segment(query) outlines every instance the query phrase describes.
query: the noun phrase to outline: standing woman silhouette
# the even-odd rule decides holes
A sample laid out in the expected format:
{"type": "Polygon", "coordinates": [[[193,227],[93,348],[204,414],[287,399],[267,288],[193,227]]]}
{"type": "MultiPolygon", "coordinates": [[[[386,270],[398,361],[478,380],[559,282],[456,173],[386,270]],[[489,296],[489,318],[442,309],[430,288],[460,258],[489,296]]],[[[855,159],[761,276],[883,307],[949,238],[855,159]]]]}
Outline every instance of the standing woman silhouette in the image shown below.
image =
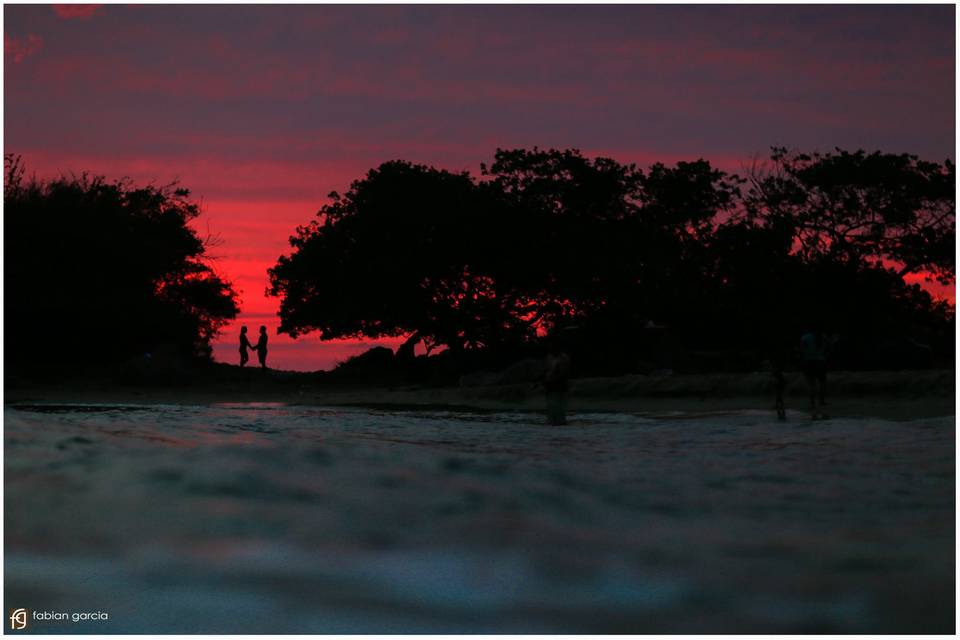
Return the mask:
{"type": "Polygon", "coordinates": [[[249,359],[247,351],[249,349],[254,349],[254,347],[247,338],[247,326],[241,327],[239,352],[240,354],[240,366],[243,368],[249,359]]]}
{"type": "Polygon", "coordinates": [[[259,340],[255,347],[258,357],[260,365],[263,370],[266,370],[267,346],[268,340],[266,326],[261,326],[260,329],[259,340]]]}

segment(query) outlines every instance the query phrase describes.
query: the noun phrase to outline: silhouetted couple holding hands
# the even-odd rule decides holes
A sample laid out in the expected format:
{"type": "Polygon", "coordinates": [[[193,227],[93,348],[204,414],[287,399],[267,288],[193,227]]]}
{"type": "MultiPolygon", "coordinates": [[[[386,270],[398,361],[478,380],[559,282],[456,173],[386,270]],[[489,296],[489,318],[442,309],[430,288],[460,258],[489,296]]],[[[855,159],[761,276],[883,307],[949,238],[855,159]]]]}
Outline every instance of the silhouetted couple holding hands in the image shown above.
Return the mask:
{"type": "Polygon", "coordinates": [[[239,350],[240,354],[240,366],[243,368],[249,359],[247,352],[248,349],[256,351],[258,356],[259,362],[262,369],[266,371],[267,346],[268,340],[266,326],[260,326],[260,332],[259,339],[255,346],[247,339],[247,327],[243,326],[241,329],[239,350]]]}

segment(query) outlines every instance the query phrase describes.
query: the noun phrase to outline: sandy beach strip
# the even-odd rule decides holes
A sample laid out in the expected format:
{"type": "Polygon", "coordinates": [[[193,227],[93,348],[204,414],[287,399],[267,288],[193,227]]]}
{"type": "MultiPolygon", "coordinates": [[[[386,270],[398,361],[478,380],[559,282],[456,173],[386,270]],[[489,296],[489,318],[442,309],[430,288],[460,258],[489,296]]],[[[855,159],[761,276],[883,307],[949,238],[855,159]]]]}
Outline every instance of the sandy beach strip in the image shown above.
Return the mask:
{"type": "MultiPolygon", "coordinates": [[[[538,384],[456,387],[401,386],[385,387],[333,384],[300,373],[272,371],[265,377],[257,371],[241,371],[235,379],[216,378],[173,385],[124,384],[94,379],[64,381],[45,385],[19,383],[5,387],[5,405],[42,403],[216,404],[226,402],[278,402],[298,405],[375,407],[385,409],[453,409],[467,411],[543,411],[543,388],[538,384]]],[[[568,411],[653,413],[666,418],[673,412],[685,415],[748,410],[773,411],[774,394],[771,374],[759,373],[655,376],[638,375],[602,378],[581,378],[572,380],[568,401],[568,411]]],[[[929,371],[857,372],[831,372],[828,381],[828,412],[831,417],[878,417],[895,420],[956,415],[954,371],[929,371]]],[[[806,411],[808,401],[806,384],[801,373],[787,372],[785,398],[788,411],[806,411]]]]}

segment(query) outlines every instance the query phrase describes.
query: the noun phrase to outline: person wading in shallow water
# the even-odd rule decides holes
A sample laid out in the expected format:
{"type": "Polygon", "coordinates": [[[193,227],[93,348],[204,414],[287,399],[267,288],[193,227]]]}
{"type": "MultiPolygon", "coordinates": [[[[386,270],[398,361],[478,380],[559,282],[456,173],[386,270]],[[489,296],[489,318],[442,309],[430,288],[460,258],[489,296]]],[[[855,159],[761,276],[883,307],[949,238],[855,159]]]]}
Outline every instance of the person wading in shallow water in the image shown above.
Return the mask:
{"type": "Polygon", "coordinates": [[[773,380],[773,384],[775,395],[775,409],[779,420],[783,421],[787,419],[784,397],[786,382],[784,370],[786,361],[788,356],[780,347],[773,349],[769,362],[773,380]]]}
{"type": "Polygon", "coordinates": [[[802,335],[798,351],[802,369],[810,389],[810,406],[812,419],[822,419],[827,417],[822,411],[822,407],[826,404],[825,393],[829,342],[821,330],[809,330],[802,335]],[[818,412],[817,402],[818,398],[821,411],[818,412]]]}
{"type": "Polygon", "coordinates": [[[545,379],[546,403],[547,420],[549,425],[566,425],[566,401],[571,365],[569,356],[565,353],[558,339],[554,338],[550,341],[545,379]]]}
{"type": "Polygon", "coordinates": [[[240,357],[240,366],[244,367],[249,360],[248,349],[253,350],[254,346],[250,342],[247,337],[247,327],[243,326],[241,329],[240,338],[240,345],[239,349],[240,357]]]}
{"type": "Polygon", "coordinates": [[[784,399],[785,383],[785,376],[781,363],[774,363],[773,375],[775,392],[776,396],[775,403],[776,412],[779,420],[783,421],[787,419],[784,399]]]}
{"type": "Polygon", "coordinates": [[[259,331],[260,331],[258,342],[254,347],[257,352],[260,365],[263,370],[267,370],[266,361],[268,352],[267,347],[268,339],[266,326],[261,326],[259,331]]]}

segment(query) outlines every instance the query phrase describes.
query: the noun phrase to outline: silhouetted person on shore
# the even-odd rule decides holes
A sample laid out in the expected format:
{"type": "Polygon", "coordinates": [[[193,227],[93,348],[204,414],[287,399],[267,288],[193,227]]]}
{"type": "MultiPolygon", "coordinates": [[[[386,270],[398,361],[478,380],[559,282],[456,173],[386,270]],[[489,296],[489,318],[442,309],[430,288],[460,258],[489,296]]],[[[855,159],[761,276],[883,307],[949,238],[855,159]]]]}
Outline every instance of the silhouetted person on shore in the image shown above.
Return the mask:
{"type": "Polygon", "coordinates": [[[254,345],[250,343],[247,337],[247,326],[241,327],[239,352],[240,354],[240,366],[244,367],[249,360],[248,349],[254,349],[254,345]]]}
{"type": "Polygon", "coordinates": [[[546,403],[547,422],[551,425],[566,425],[566,398],[571,366],[570,359],[563,349],[558,339],[550,340],[545,379],[546,403]]]}
{"type": "Polygon", "coordinates": [[[799,356],[800,364],[810,390],[810,399],[811,417],[815,419],[827,417],[821,412],[818,413],[818,398],[821,410],[826,403],[825,394],[828,350],[828,342],[822,331],[815,329],[810,329],[801,336],[799,348],[799,356]]]}
{"type": "Polygon", "coordinates": [[[263,370],[266,370],[267,348],[268,339],[266,326],[260,326],[260,332],[258,341],[254,348],[256,349],[260,365],[263,370]]]}

